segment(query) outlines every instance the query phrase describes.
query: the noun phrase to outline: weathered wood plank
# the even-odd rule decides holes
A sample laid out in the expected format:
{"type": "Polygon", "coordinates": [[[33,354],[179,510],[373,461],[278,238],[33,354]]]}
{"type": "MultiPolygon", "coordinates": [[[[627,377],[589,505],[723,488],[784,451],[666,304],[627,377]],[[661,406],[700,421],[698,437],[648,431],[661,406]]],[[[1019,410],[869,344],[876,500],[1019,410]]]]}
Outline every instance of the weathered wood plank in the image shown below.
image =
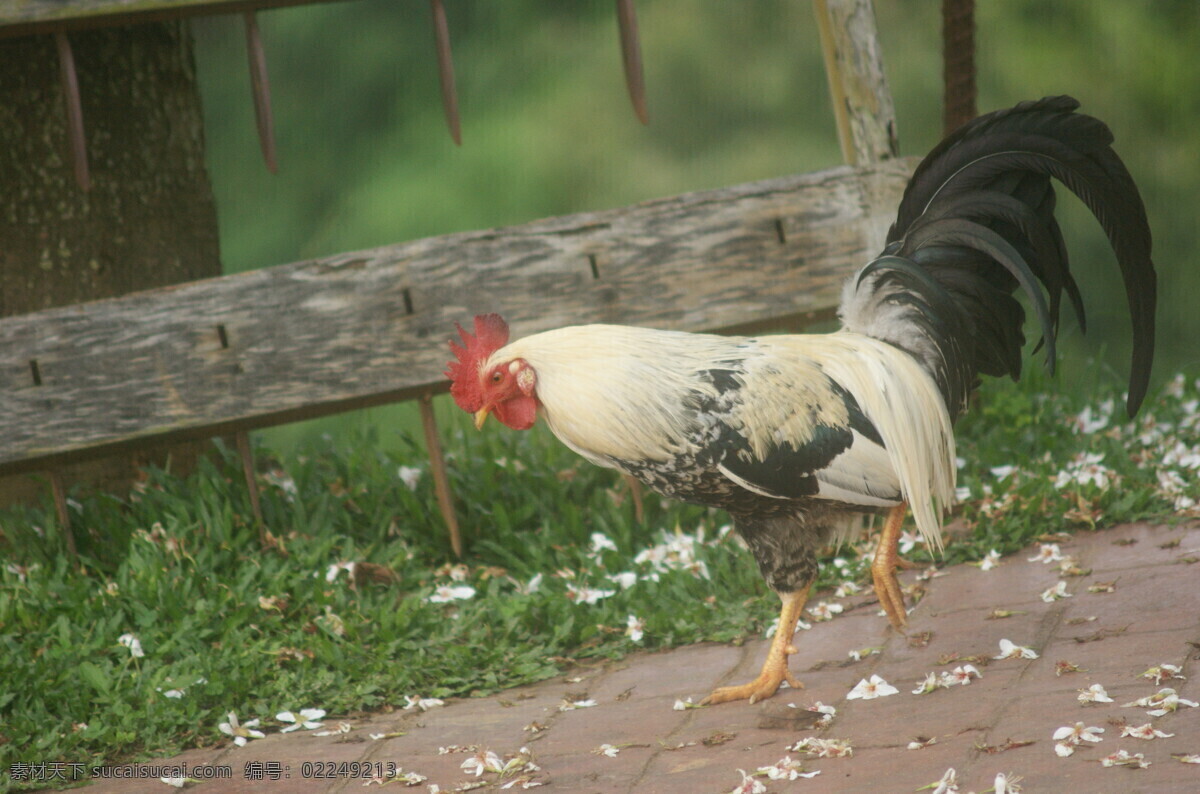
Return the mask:
{"type": "Polygon", "coordinates": [[[712,330],[801,316],[835,306],[842,279],[875,252],[914,162],[906,160],[777,179],[669,198],[621,209],[548,219],[521,226],[449,235],[239,274],[0,320],[0,474],[13,473],[157,439],[202,437],[404,399],[444,388],[445,342],[455,323],[487,310],[504,313],[517,336],[572,323],[615,322],[691,330],[712,330]]]}
{"type": "Polygon", "coordinates": [[[898,152],[893,101],[886,81],[872,0],[813,0],[840,143],[845,163],[863,165],[896,157],[898,152]]]}
{"type": "Polygon", "coordinates": [[[5,37],[118,24],[131,24],[193,16],[236,13],[328,1],[324,0],[67,0],[0,0],[0,37],[5,37]]]}

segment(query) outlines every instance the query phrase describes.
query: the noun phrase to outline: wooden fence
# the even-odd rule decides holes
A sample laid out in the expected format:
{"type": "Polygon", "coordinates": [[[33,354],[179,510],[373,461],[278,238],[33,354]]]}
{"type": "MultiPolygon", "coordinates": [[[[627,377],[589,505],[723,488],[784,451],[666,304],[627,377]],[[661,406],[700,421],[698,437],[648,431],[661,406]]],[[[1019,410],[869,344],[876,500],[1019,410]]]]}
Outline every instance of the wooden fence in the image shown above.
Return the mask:
{"type": "Polygon", "coordinates": [[[159,442],[236,435],[254,505],[258,503],[247,430],[401,400],[420,399],[440,504],[458,551],[457,527],[429,399],[446,386],[442,373],[454,324],[480,312],[501,311],[517,336],[577,322],[611,322],[695,331],[741,331],[832,316],[844,278],[879,251],[914,161],[895,159],[894,127],[868,0],[814,0],[847,166],[664,199],[624,208],[548,219],[519,226],[441,236],[0,319],[0,476],[35,471],[49,472],[64,530],[69,531],[65,492],[57,466],[159,442]]]}

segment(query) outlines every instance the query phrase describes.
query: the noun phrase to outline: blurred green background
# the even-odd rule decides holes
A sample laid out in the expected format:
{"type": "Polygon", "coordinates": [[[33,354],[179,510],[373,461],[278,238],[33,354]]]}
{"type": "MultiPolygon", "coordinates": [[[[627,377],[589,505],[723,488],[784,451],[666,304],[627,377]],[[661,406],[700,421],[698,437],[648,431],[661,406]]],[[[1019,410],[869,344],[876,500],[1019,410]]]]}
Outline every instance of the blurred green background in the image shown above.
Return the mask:
{"type": "MultiPolygon", "coordinates": [[[[641,0],[637,3],[651,124],[639,125],[625,93],[613,2],[447,0],[463,127],[463,147],[454,147],[443,120],[428,3],[423,0],[357,0],[259,13],[269,61],[281,169],[268,175],[257,145],[241,24],[235,15],[194,22],[211,174],[218,202],[225,269],[232,272],[462,230],[512,224],[550,215],[614,207],[665,195],[826,168],[841,162],[810,3],[770,1],[641,0]]],[[[977,62],[981,112],[1047,94],[1071,93],[1115,130],[1119,150],[1142,189],[1153,227],[1160,278],[1159,354],[1152,391],[1178,370],[1197,371],[1200,313],[1186,308],[1187,296],[1200,291],[1200,278],[1189,264],[1196,246],[1200,156],[1194,124],[1200,119],[1200,74],[1193,51],[1200,40],[1200,8],[1194,0],[1023,0],[977,4],[977,62]]],[[[903,155],[921,155],[937,142],[941,129],[940,0],[876,0],[876,13],[903,155]]],[[[1089,334],[1082,346],[1074,319],[1066,318],[1060,383],[1065,389],[1088,363],[1082,351],[1097,354],[1123,377],[1127,370],[1129,325],[1115,265],[1099,227],[1077,202],[1063,200],[1064,228],[1088,311],[1089,334]]],[[[286,448],[309,435],[359,424],[410,426],[411,409],[390,406],[270,431],[267,443],[286,448]]]]}

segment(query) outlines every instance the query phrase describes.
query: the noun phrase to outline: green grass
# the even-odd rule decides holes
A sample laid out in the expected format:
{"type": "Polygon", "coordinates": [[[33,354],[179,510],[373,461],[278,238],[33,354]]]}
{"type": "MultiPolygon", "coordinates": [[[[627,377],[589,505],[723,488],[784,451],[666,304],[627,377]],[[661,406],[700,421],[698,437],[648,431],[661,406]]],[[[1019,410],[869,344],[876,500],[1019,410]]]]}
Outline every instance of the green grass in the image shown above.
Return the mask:
{"type": "MultiPolygon", "coordinates": [[[[260,551],[236,457],[226,452],[185,479],[155,470],[131,497],[91,496],[72,506],[80,555],[67,557],[50,507],[0,514],[0,769],[35,761],[97,764],[225,742],[217,727],[229,711],[276,731],[276,712],[317,706],[336,716],[405,705],[405,697],[473,696],[551,676],[569,660],[613,658],[634,650],[760,636],[778,609],[734,535],[721,533],[725,515],[648,496],[644,523],[635,522],[629,493],[617,475],[582,462],[545,432],[513,433],[493,423],[480,434],[451,405],[439,405],[467,549],[459,582],[452,582],[452,557],[427,470],[412,491],[399,480],[399,466],[425,466],[415,442],[360,434],[320,442],[285,460],[258,449],[266,524],[287,552],[260,551]],[[678,543],[704,529],[693,551],[709,575],[634,561],[639,552],[674,537],[678,543]],[[343,571],[327,582],[332,564],[369,562],[393,572],[392,582],[356,581],[343,571]],[[476,597],[442,604],[426,600],[438,587],[453,583],[475,587],[476,597]],[[571,600],[569,587],[615,590],[592,605],[571,600]],[[630,614],[643,620],[646,634],[637,644],[624,631],[630,614]],[[137,659],[117,639],[128,632],[139,638],[146,655],[137,659]],[[626,590],[608,577],[624,571],[644,577],[626,590]],[[617,548],[593,550],[593,533],[602,533],[617,548]],[[539,573],[542,586],[529,594],[522,590],[539,573]]],[[[1091,375],[1072,398],[1034,368],[1022,385],[993,381],[959,433],[960,484],[972,491],[957,515],[966,531],[953,537],[944,561],[978,560],[992,548],[1009,553],[1046,534],[1142,518],[1170,519],[1181,496],[1199,499],[1200,425],[1195,377],[1178,378],[1149,399],[1136,425],[1121,421],[1120,387],[1112,375],[1091,375]],[[1053,482],[1082,453],[1098,453],[1118,487],[1053,482]],[[1115,396],[1118,405],[1109,424],[1091,435],[1077,434],[1066,420],[1115,396]],[[1182,493],[1164,493],[1159,471],[1175,471],[1184,482],[1182,493]],[[1015,464],[1017,473],[1002,480],[991,468],[1015,464]]],[[[838,550],[847,567],[826,566],[821,586],[865,573],[857,548],[838,550]]]]}

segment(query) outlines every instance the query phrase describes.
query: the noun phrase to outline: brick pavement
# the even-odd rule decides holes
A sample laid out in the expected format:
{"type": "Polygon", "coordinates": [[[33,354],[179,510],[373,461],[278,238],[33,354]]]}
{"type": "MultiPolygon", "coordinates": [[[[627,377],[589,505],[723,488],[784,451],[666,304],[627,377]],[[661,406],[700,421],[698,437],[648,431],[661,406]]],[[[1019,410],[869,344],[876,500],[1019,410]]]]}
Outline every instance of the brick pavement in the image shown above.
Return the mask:
{"type": "MultiPolygon", "coordinates": [[[[229,765],[234,779],[188,785],[199,792],[345,792],[363,790],[364,780],[315,778],[329,762],[392,763],[428,778],[415,791],[451,791],[464,782],[489,782],[488,791],[520,778],[462,769],[471,752],[438,753],[441,747],[474,745],[504,758],[527,746],[540,770],[530,776],[549,792],[728,793],[749,772],[789,755],[820,775],[810,779],[762,781],[769,792],[915,792],[955,767],[961,791],[988,792],[998,771],[1020,775],[1025,792],[1200,792],[1200,765],[1181,763],[1171,755],[1200,753],[1200,708],[1185,707],[1158,718],[1121,704],[1155,693],[1160,687],[1138,674],[1159,662],[1180,665],[1187,680],[1166,680],[1184,699],[1200,700],[1200,563],[1200,521],[1176,527],[1134,525],[1078,535],[1059,544],[1089,575],[1061,577],[1057,565],[1026,561],[1037,548],[1006,558],[991,572],[960,564],[926,583],[927,593],[912,613],[907,637],[891,631],[869,592],[844,599],[845,613],[798,635],[791,668],[807,686],[802,692],[785,689],[764,704],[733,703],[704,709],[673,710],[677,698],[699,699],[717,684],[740,683],[756,674],[767,644],[756,640],[739,647],[710,644],[645,654],[483,698],[453,701],[424,713],[402,711],[351,719],[352,731],[338,737],[274,734],[245,746],[183,753],[170,763],[229,765]],[[927,672],[949,670],[975,655],[982,678],[920,696],[910,694],[927,672]],[[1054,753],[1053,731],[1077,721],[1104,729],[1102,740],[1061,759],[1054,753]],[[785,749],[807,736],[850,741],[852,757],[816,758],[785,749]],[[852,686],[874,673],[895,686],[899,694],[871,700],[846,700],[852,686]],[[1098,760],[1120,749],[1144,754],[1148,769],[1106,768],[1098,760]],[[278,781],[244,779],[246,764],[278,763],[288,776],[278,781]],[[995,660],[1002,637],[1037,650],[1040,658],[995,660]],[[1174,736],[1150,741],[1121,736],[1121,726],[1147,723],[1174,736]],[[805,707],[817,700],[838,708],[830,726],[818,730],[805,707]],[[1094,683],[1104,684],[1114,703],[1080,704],[1076,693],[1094,683]],[[1045,603],[1039,595],[1062,578],[1071,597],[1045,603]],[[559,711],[564,700],[595,700],[595,706],[559,711]],[[876,645],[881,651],[854,662],[848,652],[876,645]],[[596,752],[603,743],[623,747],[614,758],[596,752]],[[1081,670],[1056,676],[1058,662],[1070,662],[1081,670]],[[1114,581],[1113,592],[1091,593],[1088,587],[1114,581]],[[989,618],[997,608],[1013,612],[1008,618],[989,618]],[[910,742],[932,740],[924,749],[907,749],[910,742]]],[[[87,787],[89,794],[171,791],[155,781],[103,781],[87,787]]]]}

